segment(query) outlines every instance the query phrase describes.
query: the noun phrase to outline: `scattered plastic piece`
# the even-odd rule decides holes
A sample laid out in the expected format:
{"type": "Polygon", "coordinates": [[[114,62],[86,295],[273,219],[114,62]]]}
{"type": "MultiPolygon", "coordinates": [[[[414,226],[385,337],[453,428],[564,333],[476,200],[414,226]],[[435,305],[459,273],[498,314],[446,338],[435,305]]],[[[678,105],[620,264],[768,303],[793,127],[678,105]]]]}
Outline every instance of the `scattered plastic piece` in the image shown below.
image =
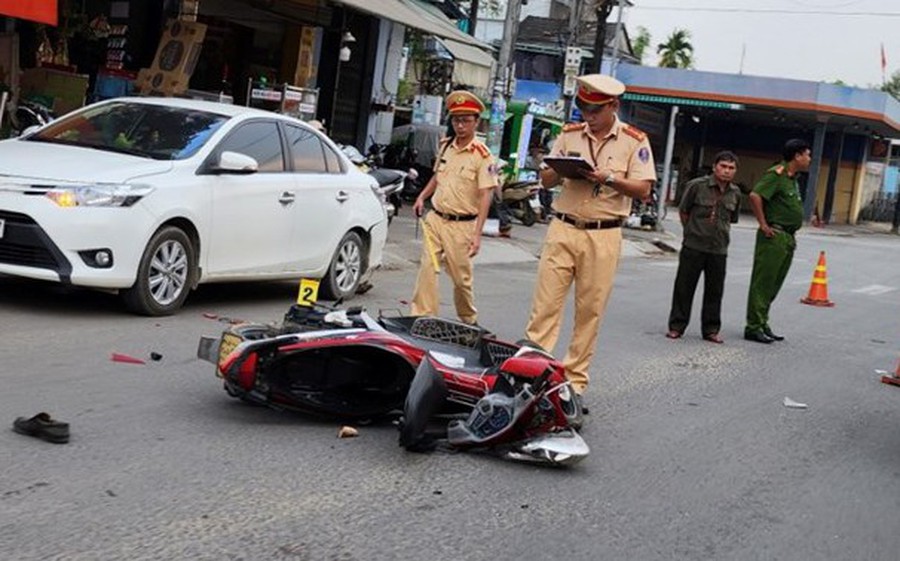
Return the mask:
{"type": "Polygon", "coordinates": [[[352,427],[348,426],[342,426],[339,431],[338,438],[348,438],[357,437],[359,434],[358,430],[352,427]]]}
{"type": "Polygon", "coordinates": [[[203,317],[209,319],[218,319],[219,316],[217,314],[205,312],[205,313],[202,314],[203,317]]]}
{"type": "Polygon", "coordinates": [[[885,370],[877,369],[874,372],[878,375],[886,375],[889,373],[885,370]]]}
{"type": "Polygon", "coordinates": [[[808,408],[807,404],[803,403],[797,402],[788,397],[784,397],[783,404],[785,407],[797,409],[806,409],[808,408]]]}
{"type": "Polygon", "coordinates": [[[112,353],[111,358],[112,362],[117,362],[135,364],[146,364],[145,361],[135,357],[124,354],[116,353],[112,353]]]}
{"type": "Polygon", "coordinates": [[[156,361],[160,361],[163,357],[163,355],[159,353],[155,352],[151,352],[150,355],[151,360],[156,361]]]}

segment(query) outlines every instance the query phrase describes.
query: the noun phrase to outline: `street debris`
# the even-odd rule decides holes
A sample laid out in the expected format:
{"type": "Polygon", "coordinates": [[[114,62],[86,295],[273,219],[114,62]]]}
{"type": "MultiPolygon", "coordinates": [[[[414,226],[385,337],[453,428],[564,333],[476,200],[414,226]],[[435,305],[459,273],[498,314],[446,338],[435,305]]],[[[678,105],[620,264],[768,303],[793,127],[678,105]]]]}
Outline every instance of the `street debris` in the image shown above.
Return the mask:
{"type": "Polygon", "coordinates": [[[874,372],[878,375],[887,375],[888,373],[888,371],[880,369],[875,369],[874,372]]]}
{"type": "Polygon", "coordinates": [[[209,319],[215,320],[219,317],[217,314],[206,312],[205,311],[202,315],[204,318],[209,319]]]}
{"type": "Polygon", "coordinates": [[[142,365],[146,364],[144,360],[128,355],[115,352],[111,354],[111,361],[116,362],[132,364],[138,364],[142,365]]]}
{"type": "Polygon", "coordinates": [[[358,430],[353,427],[347,426],[342,426],[339,431],[338,438],[348,438],[357,437],[359,434],[358,430]]]}
{"type": "Polygon", "coordinates": [[[786,396],[783,401],[783,405],[786,407],[796,409],[808,409],[808,404],[798,402],[786,396]]]}
{"type": "Polygon", "coordinates": [[[159,353],[155,352],[151,352],[150,355],[151,360],[156,361],[160,361],[163,357],[163,355],[159,353]]]}

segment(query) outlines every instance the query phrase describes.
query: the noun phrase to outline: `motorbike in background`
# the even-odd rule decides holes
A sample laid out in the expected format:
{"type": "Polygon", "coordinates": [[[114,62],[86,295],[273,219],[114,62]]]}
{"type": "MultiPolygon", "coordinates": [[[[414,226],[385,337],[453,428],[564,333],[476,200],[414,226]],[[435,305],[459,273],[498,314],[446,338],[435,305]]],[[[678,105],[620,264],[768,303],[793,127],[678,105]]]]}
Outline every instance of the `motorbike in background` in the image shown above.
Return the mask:
{"type": "Polygon", "coordinates": [[[502,188],[502,201],[511,216],[526,226],[532,226],[537,220],[538,216],[535,209],[541,207],[538,195],[541,187],[539,182],[535,180],[527,180],[523,181],[515,181],[504,184],[502,188]]]}
{"type": "Polygon", "coordinates": [[[34,127],[40,127],[45,125],[52,121],[55,117],[51,110],[42,104],[28,100],[21,100],[16,104],[7,102],[4,111],[3,121],[9,124],[10,136],[14,137],[19,136],[28,129],[34,127]]]}
{"type": "Polygon", "coordinates": [[[373,177],[377,183],[377,190],[385,209],[389,224],[395,216],[397,216],[402,205],[401,191],[409,180],[414,180],[417,174],[413,168],[406,172],[396,169],[388,169],[383,167],[384,157],[384,145],[373,144],[365,157],[355,146],[345,145],[339,145],[343,153],[362,171],[373,177]]]}

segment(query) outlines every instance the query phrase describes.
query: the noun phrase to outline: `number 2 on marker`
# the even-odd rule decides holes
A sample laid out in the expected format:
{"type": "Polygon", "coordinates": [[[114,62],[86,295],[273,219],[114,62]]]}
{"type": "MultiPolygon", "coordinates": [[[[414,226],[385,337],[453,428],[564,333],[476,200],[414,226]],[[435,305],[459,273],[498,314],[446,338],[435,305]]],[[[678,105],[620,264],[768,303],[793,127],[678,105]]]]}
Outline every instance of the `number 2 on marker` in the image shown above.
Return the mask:
{"type": "Polygon", "coordinates": [[[320,284],[318,280],[308,279],[301,279],[300,284],[297,302],[299,305],[311,307],[316,303],[319,285],[320,284]]]}

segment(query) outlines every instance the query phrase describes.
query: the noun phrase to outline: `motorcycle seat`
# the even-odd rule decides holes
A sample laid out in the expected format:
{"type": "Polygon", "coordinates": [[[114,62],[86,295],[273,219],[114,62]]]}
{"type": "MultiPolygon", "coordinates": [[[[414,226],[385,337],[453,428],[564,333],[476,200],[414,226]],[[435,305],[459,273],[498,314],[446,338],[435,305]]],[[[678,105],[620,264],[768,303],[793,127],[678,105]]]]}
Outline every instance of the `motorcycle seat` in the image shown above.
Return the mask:
{"type": "Polygon", "coordinates": [[[400,171],[380,168],[371,170],[368,173],[378,182],[379,186],[384,186],[392,184],[402,180],[403,175],[400,171]]]}

